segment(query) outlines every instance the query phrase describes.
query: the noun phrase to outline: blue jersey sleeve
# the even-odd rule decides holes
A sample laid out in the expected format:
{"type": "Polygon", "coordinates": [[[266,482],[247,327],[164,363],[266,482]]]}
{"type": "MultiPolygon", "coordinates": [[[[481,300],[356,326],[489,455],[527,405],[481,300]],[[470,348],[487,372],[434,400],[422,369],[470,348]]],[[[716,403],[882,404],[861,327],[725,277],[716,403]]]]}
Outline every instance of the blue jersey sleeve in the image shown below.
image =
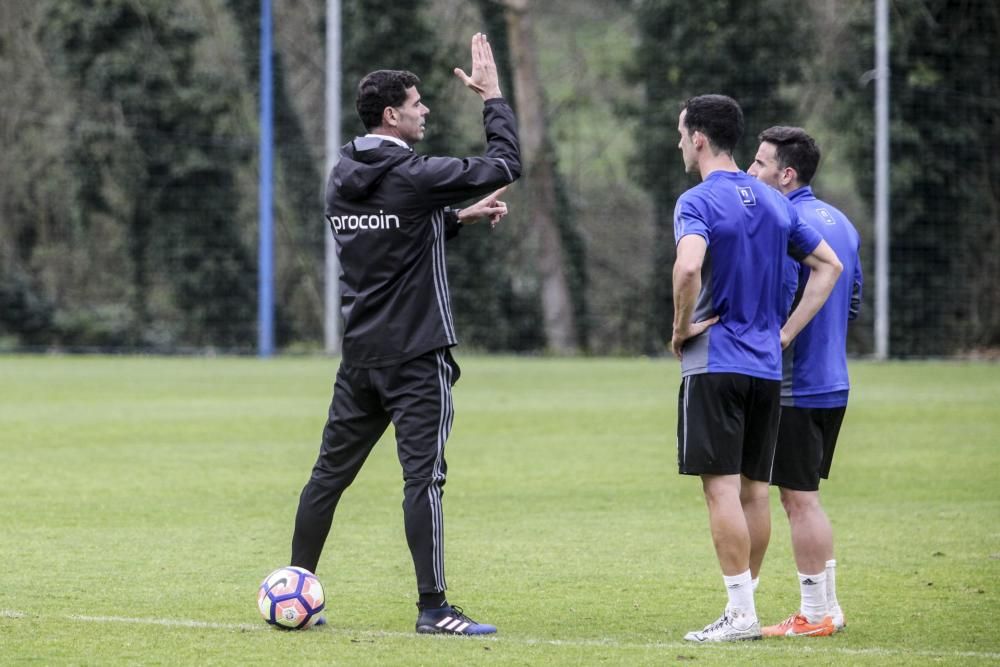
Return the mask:
{"type": "Polygon", "coordinates": [[[703,237],[707,244],[710,242],[708,225],[706,221],[707,217],[702,210],[701,201],[686,193],[677,200],[674,212],[674,225],[675,245],[684,236],[693,234],[703,237]]]}
{"type": "Polygon", "coordinates": [[[788,208],[791,219],[791,226],[789,238],[789,254],[797,258],[804,258],[813,252],[823,239],[821,235],[811,226],[806,221],[801,219],[794,205],[789,202],[788,208]]]}

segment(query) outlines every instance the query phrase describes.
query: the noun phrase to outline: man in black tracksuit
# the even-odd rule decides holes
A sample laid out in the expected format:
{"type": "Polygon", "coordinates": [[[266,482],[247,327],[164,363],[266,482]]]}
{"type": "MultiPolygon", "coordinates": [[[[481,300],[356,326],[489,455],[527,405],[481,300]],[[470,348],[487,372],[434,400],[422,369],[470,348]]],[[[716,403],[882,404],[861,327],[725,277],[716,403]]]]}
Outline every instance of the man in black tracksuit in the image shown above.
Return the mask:
{"type": "Polygon", "coordinates": [[[495,626],[474,622],[446,601],[443,550],[442,490],[447,476],[444,449],[453,420],[452,386],[460,374],[449,348],[457,344],[450,304],[444,243],[464,223],[488,216],[494,224],[507,211],[497,192],[521,175],[515,115],[501,95],[493,55],[484,34],[472,38],[472,75],[456,69],[455,74],[484,100],[484,125],[488,144],[485,157],[456,158],[419,156],[409,146],[422,138],[428,109],[421,103],[415,74],[381,69],[366,76],[358,87],[357,109],[369,133],[345,145],[327,184],[326,214],[336,241],[341,268],[340,285],[344,322],[343,353],[318,459],[300,498],[292,544],[291,564],[315,571],[340,498],[391,421],[395,426],[398,454],[404,472],[404,529],[415,567],[419,595],[417,629],[420,633],[481,634],[496,632],[495,626]],[[489,196],[458,212],[446,207],[484,194],[489,196]]]}

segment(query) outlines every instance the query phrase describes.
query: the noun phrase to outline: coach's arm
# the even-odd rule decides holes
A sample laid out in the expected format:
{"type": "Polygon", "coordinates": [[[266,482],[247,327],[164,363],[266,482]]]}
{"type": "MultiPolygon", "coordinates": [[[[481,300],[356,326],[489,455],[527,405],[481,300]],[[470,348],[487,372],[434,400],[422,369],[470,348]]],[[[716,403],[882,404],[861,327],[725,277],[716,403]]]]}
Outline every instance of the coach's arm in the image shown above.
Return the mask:
{"type": "Polygon", "coordinates": [[[509,213],[506,203],[498,198],[506,191],[507,185],[471,205],[461,209],[445,208],[445,225],[446,239],[450,240],[456,236],[463,225],[473,224],[484,218],[489,219],[491,229],[495,227],[503,217],[509,213]]]}

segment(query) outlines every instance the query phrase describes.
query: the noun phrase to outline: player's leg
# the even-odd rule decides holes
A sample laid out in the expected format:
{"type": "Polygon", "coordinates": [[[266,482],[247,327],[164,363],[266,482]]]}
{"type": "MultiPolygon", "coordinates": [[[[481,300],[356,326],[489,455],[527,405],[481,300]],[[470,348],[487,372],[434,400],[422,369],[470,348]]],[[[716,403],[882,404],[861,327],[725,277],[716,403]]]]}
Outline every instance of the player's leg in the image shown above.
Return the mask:
{"type": "Polygon", "coordinates": [[[769,485],[765,482],[757,482],[743,476],[741,480],[741,489],[740,498],[750,537],[750,565],[751,575],[754,581],[758,581],[759,575],[769,542],[771,527],[769,485]]]}
{"type": "Polygon", "coordinates": [[[786,488],[781,488],[781,501],[789,520],[793,551],[797,568],[802,573],[824,573],[826,561],[833,557],[833,542],[832,529],[827,516],[821,505],[818,491],[799,491],[786,488]]]}
{"type": "Polygon", "coordinates": [[[846,619],[838,599],[836,591],[836,571],[837,561],[832,558],[825,563],[827,604],[828,604],[830,616],[834,625],[835,629],[840,630],[846,627],[846,619]]]}
{"type": "Polygon", "coordinates": [[[446,348],[429,353],[393,368],[384,378],[383,396],[396,430],[398,454],[404,477],[404,521],[407,539],[415,569],[419,598],[418,633],[486,634],[497,631],[494,626],[477,623],[447,603],[445,592],[443,490],[446,480],[445,446],[452,427],[453,415],[452,387],[461,372],[446,348]]]}
{"type": "MultiPolygon", "coordinates": [[[[820,472],[821,479],[828,479],[837,442],[847,407],[847,405],[822,410],[821,415],[823,422],[823,446],[824,452],[820,472]]],[[[831,530],[830,554],[829,559],[825,562],[827,602],[832,620],[836,629],[840,630],[846,626],[846,621],[836,593],[836,562],[834,555],[833,539],[831,530]]]]}
{"type": "Polygon", "coordinates": [[[703,475],[702,479],[705,498],[708,506],[709,519],[713,541],[722,572],[728,595],[727,613],[735,627],[744,628],[754,625],[757,619],[750,566],[751,537],[740,500],[741,482],[739,475],[703,475]]]}
{"type": "Polygon", "coordinates": [[[828,605],[826,593],[826,562],[832,555],[832,527],[819,501],[819,491],[801,491],[781,488],[781,499],[789,520],[792,545],[797,568],[800,588],[800,604],[799,613],[811,624],[822,624],[825,619],[832,621],[828,616],[828,605]]]}
{"type": "MultiPolygon", "coordinates": [[[[836,630],[830,611],[826,585],[826,562],[832,558],[832,528],[819,500],[819,479],[827,476],[832,455],[832,444],[828,448],[831,420],[827,409],[784,407],[779,431],[778,446],[772,481],[780,487],[782,504],[788,517],[800,588],[800,609],[783,622],[763,629],[765,636],[827,636],[836,630]]],[[[833,418],[838,432],[840,419],[833,418]]]]}
{"type": "Polygon", "coordinates": [[[736,374],[702,374],[684,378],[679,396],[678,443],[678,460],[680,474],[696,474],[701,477],[713,542],[722,572],[728,600],[725,612],[718,620],[701,630],[687,633],[685,639],[698,642],[732,641],[761,638],[754,605],[749,561],[750,551],[750,535],[740,498],[740,472],[744,426],[743,409],[750,378],[736,374]]]}
{"type": "Polygon", "coordinates": [[[750,536],[750,569],[756,585],[769,542],[771,529],[769,484],[774,455],[774,445],[777,435],[780,412],[780,386],[778,382],[754,378],[751,382],[752,389],[747,399],[743,448],[743,458],[741,464],[741,500],[750,536]]]}
{"type": "Polygon", "coordinates": [[[367,369],[352,369],[341,365],[337,375],[319,454],[309,480],[301,492],[292,542],[291,564],[315,573],[321,553],[330,530],[335,509],[343,492],[354,480],[371,450],[388,426],[389,416],[382,408],[378,397],[370,383],[367,369]]]}
{"type": "Polygon", "coordinates": [[[725,576],[734,576],[749,570],[750,544],[750,535],[740,500],[740,475],[703,475],[702,479],[704,495],[708,509],[709,521],[713,542],[722,571],[725,576]]]}

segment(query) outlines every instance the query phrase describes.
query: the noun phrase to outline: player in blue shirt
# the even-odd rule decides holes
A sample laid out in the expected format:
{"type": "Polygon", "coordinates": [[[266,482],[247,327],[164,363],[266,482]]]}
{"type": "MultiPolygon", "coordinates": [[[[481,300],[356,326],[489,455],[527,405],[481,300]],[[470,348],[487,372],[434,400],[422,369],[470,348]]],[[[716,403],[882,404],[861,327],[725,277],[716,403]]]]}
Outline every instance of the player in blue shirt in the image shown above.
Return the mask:
{"type": "Polygon", "coordinates": [[[760,534],[755,523],[769,520],[768,487],[778,429],[782,338],[793,338],[825,302],[841,270],[837,257],[816,231],[800,220],[794,208],[780,193],[739,170],[731,154],[743,132],[743,112],[733,99],[720,95],[704,95],[687,100],[679,116],[680,147],[687,172],[699,174],[703,182],[683,194],[676,204],[674,220],[677,255],[673,271],[674,321],[671,349],[682,361],[682,380],[678,404],[678,460],[680,473],[701,476],[714,544],[729,598],[724,615],[701,630],[687,633],[684,639],[700,642],[760,639],[761,632],[754,604],[750,567],[751,535],[760,534]],[[799,304],[788,320],[783,285],[783,259],[791,247],[812,270],[799,304]]]}
{"type": "MultiPolygon", "coordinates": [[[[860,238],[854,226],[839,210],[815,197],[809,185],[819,164],[820,152],[814,140],[802,128],[775,126],[759,134],[760,146],[748,173],[786,194],[802,219],[819,232],[840,258],[844,269],[828,301],[785,350],[781,403],[782,407],[772,483],[780,487],[781,499],[789,519],[793,549],[799,574],[801,599],[799,610],[781,623],[763,628],[764,636],[827,636],[844,626],[844,616],[836,597],[832,528],[819,500],[819,480],[828,478],[833,454],[848,400],[849,384],[846,351],[847,323],[858,315],[863,277],[859,258],[860,238]]],[[[787,271],[800,286],[808,278],[809,269],[789,259],[787,271]]],[[[765,536],[753,558],[759,568],[768,543],[765,536]]]]}

